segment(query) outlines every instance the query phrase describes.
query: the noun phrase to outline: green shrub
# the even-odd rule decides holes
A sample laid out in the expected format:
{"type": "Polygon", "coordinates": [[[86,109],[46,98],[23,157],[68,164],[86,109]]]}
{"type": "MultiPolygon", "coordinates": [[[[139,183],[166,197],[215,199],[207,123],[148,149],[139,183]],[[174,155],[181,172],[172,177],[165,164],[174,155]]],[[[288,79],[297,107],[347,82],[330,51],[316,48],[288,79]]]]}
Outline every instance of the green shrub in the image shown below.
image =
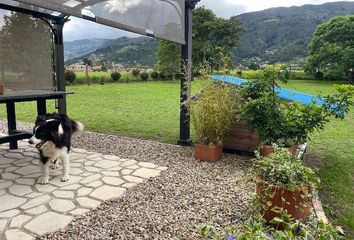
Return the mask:
{"type": "Polygon", "coordinates": [[[254,173],[258,176],[268,184],[272,186],[282,187],[291,191],[295,191],[300,189],[304,187],[311,187],[313,190],[319,182],[319,180],[314,171],[303,163],[300,159],[295,158],[286,150],[280,148],[266,157],[261,157],[260,159],[256,159],[252,167],[254,173]]]}
{"type": "Polygon", "coordinates": [[[121,76],[121,73],[117,72],[112,72],[111,75],[112,80],[116,82],[120,80],[121,76]]]}
{"type": "Polygon", "coordinates": [[[242,78],[247,79],[263,79],[264,77],[264,75],[263,70],[258,70],[256,71],[243,71],[242,74],[242,78]]]}
{"type": "Polygon", "coordinates": [[[196,100],[190,101],[190,112],[195,131],[196,142],[205,145],[221,145],[223,142],[226,134],[236,119],[236,114],[239,109],[240,104],[239,103],[240,98],[238,92],[237,87],[220,82],[218,82],[205,87],[207,88],[202,89],[196,100]]]}
{"type": "Polygon", "coordinates": [[[299,71],[297,70],[295,71],[291,71],[290,74],[290,79],[299,80],[306,80],[313,79],[313,76],[310,75],[303,71],[299,71]]]}
{"type": "Polygon", "coordinates": [[[273,219],[272,224],[280,224],[284,226],[284,230],[276,229],[271,226],[270,227],[262,217],[250,217],[247,221],[242,221],[236,225],[229,226],[224,229],[217,228],[218,230],[210,226],[204,225],[200,227],[200,234],[203,239],[214,240],[333,240],[345,239],[339,235],[335,228],[330,224],[326,224],[316,219],[303,223],[296,221],[287,213],[283,212],[281,217],[277,217],[273,219]]]}
{"type": "Polygon", "coordinates": [[[75,72],[74,72],[70,70],[66,70],[65,73],[65,80],[71,84],[73,83],[76,78],[76,76],[75,72]]]}
{"type": "Polygon", "coordinates": [[[100,84],[103,85],[107,82],[107,78],[105,76],[101,76],[100,79],[100,84]]]}
{"type": "Polygon", "coordinates": [[[158,80],[159,76],[159,73],[156,71],[154,71],[150,73],[151,78],[154,80],[158,80]]]}
{"type": "Polygon", "coordinates": [[[149,74],[145,72],[142,72],[140,76],[143,81],[147,81],[149,77],[149,74]]]}
{"type": "Polygon", "coordinates": [[[140,74],[140,70],[138,69],[133,69],[132,72],[133,77],[136,79],[138,78],[140,74]]]}
{"type": "Polygon", "coordinates": [[[159,72],[159,79],[162,80],[167,80],[167,75],[165,73],[161,72],[160,74],[159,72]]]}

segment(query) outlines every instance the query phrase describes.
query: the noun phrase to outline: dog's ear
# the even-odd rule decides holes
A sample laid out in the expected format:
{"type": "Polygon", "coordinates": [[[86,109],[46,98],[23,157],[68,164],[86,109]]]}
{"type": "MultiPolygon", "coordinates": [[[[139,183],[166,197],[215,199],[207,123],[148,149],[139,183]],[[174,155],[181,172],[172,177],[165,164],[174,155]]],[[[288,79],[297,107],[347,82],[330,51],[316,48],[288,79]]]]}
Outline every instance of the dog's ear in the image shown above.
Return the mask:
{"type": "Polygon", "coordinates": [[[52,120],[54,121],[49,121],[47,124],[53,131],[54,132],[58,133],[58,135],[62,135],[64,132],[63,126],[62,125],[60,121],[58,120],[52,120]]]}
{"type": "Polygon", "coordinates": [[[44,115],[41,115],[37,116],[35,123],[36,124],[41,123],[39,122],[44,122],[45,120],[45,116],[44,115]]]}

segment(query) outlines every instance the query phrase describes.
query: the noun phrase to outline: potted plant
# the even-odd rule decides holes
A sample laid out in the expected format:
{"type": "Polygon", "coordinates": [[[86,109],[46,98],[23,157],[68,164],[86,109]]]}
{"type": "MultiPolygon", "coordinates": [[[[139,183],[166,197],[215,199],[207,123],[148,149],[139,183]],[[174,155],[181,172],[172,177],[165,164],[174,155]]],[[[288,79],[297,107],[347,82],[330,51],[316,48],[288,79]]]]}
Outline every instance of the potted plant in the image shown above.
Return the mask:
{"type": "Polygon", "coordinates": [[[305,105],[295,102],[287,102],[280,99],[274,89],[277,85],[275,81],[280,77],[273,77],[279,75],[277,68],[267,67],[264,76],[270,76],[271,81],[259,80],[251,81],[245,84],[241,92],[243,96],[247,101],[243,109],[243,116],[250,121],[251,128],[259,134],[261,139],[261,156],[267,156],[274,151],[274,145],[281,146],[287,148],[290,153],[295,154],[297,145],[304,143],[309,139],[310,134],[317,130],[323,129],[324,125],[329,121],[332,116],[343,119],[353,103],[350,99],[353,97],[354,87],[349,85],[336,86],[338,93],[330,96],[325,96],[322,106],[318,106],[315,102],[309,105],[305,105]]]}
{"type": "Polygon", "coordinates": [[[225,136],[236,119],[236,115],[239,106],[238,101],[239,100],[237,88],[231,85],[219,82],[210,85],[201,90],[200,94],[190,104],[190,113],[195,133],[195,140],[197,144],[195,146],[195,158],[204,161],[216,161],[221,159],[222,147],[225,136]]]}
{"type": "Polygon", "coordinates": [[[275,218],[280,216],[281,212],[280,210],[286,210],[295,220],[305,221],[309,214],[311,203],[312,193],[319,181],[312,169],[308,167],[300,160],[294,157],[287,151],[283,149],[277,149],[267,157],[261,157],[255,161],[252,168],[256,176],[256,192],[259,198],[260,205],[263,206],[261,212],[265,220],[269,222],[275,218]]]}

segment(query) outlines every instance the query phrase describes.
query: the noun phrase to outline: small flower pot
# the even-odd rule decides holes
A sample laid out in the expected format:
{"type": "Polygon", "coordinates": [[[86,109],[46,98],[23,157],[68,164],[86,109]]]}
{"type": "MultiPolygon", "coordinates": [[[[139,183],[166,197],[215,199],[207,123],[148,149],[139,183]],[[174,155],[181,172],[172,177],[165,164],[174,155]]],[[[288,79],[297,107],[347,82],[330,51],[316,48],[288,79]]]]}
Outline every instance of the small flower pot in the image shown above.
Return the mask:
{"type": "Polygon", "coordinates": [[[213,146],[197,144],[196,146],[195,144],[195,157],[197,160],[204,161],[209,161],[211,162],[220,160],[222,155],[222,146],[213,146]]]}
{"type": "Polygon", "coordinates": [[[308,195],[312,192],[309,187],[306,187],[293,191],[280,187],[275,186],[269,187],[267,183],[259,178],[256,185],[256,192],[260,198],[260,202],[265,205],[269,202],[268,209],[262,210],[264,215],[264,219],[269,222],[276,217],[280,217],[278,213],[271,210],[275,207],[282,208],[285,210],[295,219],[303,222],[306,221],[309,215],[311,206],[311,197],[308,195]]]}
{"type": "MultiPolygon", "coordinates": [[[[264,145],[261,150],[261,155],[265,157],[270,155],[270,154],[274,152],[274,148],[273,147],[268,145],[264,145]]],[[[296,153],[297,147],[295,146],[290,147],[284,148],[287,149],[292,155],[293,157],[296,153]]]]}
{"type": "Polygon", "coordinates": [[[1,96],[4,92],[4,85],[0,84],[0,94],[1,96]]]}

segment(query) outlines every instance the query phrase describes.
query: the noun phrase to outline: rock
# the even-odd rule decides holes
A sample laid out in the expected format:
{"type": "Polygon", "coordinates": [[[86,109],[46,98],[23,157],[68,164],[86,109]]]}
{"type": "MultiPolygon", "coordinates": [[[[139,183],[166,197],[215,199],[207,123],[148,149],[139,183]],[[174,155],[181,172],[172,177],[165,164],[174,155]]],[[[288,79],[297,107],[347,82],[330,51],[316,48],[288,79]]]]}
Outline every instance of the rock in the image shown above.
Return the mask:
{"type": "Polygon", "coordinates": [[[32,192],[33,192],[32,188],[29,186],[15,184],[15,185],[10,186],[9,188],[9,192],[12,194],[19,196],[23,196],[32,192]]]}
{"type": "Polygon", "coordinates": [[[30,200],[30,201],[20,207],[25,210],[38,206],[39,205],[41,205],[47,203],[51,198],[51,197],[47,195],[42,195],[44,196],[40,196],[30,200]]]}
{"type": "Polygon", "coordinates": [[[101,186],[93,191],[90,195],[90,196],[103,201],[111,199],[120,197],[124,194],[126,190],[123,188],[107,186],[101,186]]]}
{"type": "Polygon", "coordinates": [[[10,195],[4,195],[0,197],[0,212],[5,211],[12,209],[17,208],[22,205],[22,204],[26,202],[26,198],[17,197],[10,195]]]}
{"type": "Polygon", "coordinates": [[[23,215],[19,215],[15,217],[11,220],[10,228],[20,228],[18,227],[22,226],[22,224],[26,222],[32,218],[31,216],[23,215]]]}
{"type": "Polygon", "coordinates": [[[58,212],[62,212],[64,213],[74,209],[75,207],[75,206],[72,201],[68,200],[60,199],[54,199],[49,202],[49,206],[54,210],[58,212]]]}
{"type": "Polygon", "coordinates": [[[7,240],[31,240],[35,238],[17,229],[10,229],[5,232],[5,236],[7,240]]]}
{"type": "Polygon", "coordinates": [[[69,216],[64,215],[53,212],[47,212],[38,216],[25,225],[25,229],[26,229],[34,233],[39,235],[43,235],[45,233],[52,232],[60,229],[66,226],[71,222],[73,218],[69,216]]]}
{"type": "Polygon", "coordinates": [[[144,178],[148,178],[155,177],[159,176],[161,171],[159,170],[143,168],[139,168],[141,169],[137,169],[133,174],[135,176],[141,177],[144,178]]]}
{"type": "Polygon", "coordinates": [[[76,199],[77,201],[80,205],[81,206],[85,208],[97,208],[101,203],[101,202],[85,197],[80,197],[76,199]]]}
{"type": "Polygon", "coordinates": [[[124,180],[120,179],[122,178],[116,177],[104,177],[103,176],[102,181],[105,183],[109,185],[119,186],[120,185],[124,183],[124,180]]]}

